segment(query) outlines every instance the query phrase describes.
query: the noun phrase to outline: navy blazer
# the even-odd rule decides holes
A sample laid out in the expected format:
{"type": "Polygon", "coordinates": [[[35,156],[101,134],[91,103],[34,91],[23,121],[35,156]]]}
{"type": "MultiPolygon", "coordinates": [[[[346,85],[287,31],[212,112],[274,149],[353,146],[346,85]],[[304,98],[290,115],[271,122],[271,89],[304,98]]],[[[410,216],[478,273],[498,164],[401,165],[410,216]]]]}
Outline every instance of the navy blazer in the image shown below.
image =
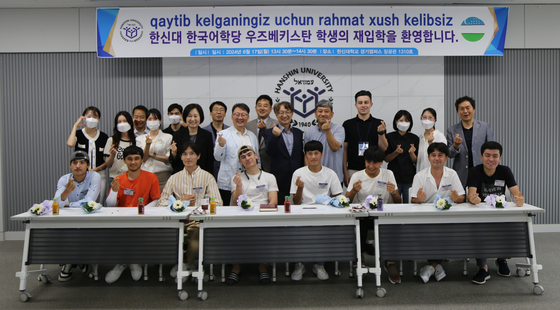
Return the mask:
{"type": "Polygon", "coordinates": [[[267,129],[264,133],[264,137],[266,148],[266,152],[271,159],[271,166],[270,171],[276,178],[277,184],[280,191],[289,191],[293,173],[304,165],[303,138],[303,133],[300,129],[291,127],[291,131],[293,132],[294,143],[291,156],[289,153],[282,136],[276,137],[272,132],[273,128],[267,129]]]}

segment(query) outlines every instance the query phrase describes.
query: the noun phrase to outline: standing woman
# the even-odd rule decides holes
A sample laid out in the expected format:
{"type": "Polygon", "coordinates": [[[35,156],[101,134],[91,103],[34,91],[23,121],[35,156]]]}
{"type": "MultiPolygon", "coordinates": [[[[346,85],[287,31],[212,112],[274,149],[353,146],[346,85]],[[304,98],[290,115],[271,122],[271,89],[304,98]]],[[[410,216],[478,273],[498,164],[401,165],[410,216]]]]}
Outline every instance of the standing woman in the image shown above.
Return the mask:
{"type": "Polygon", "coordinates": [[[395,131],[387,134],[388,146],[385,161],[388,162],[388,169],[392,171],[397,181],[398,190],[402,195],[402,202],[408,203],[409,189],[412,185],[413,178],[416,173],[416,165],[417,160],[419,143],[419,137],[412,133],[413,121],[411,114],[405,110],[399,110],[395,115],[393,122],[393,127],[395,131]]]}
{"type": "MultiPolygon", "coordinates": [[[[74,147],[74,151],[83,151],[89,156],[90,160],[89,170],[96,172],[101,175],[100,189],[101,193],[106,193],[106,179],[104,174],[104,170],[106,166],[103,154],[104,148],[108,139],[108,135],[105,133],[97,129],[100,117],[100,111],[97,107],[89,106],[83,112],[82,116],[78,118],[67,140],[67,144],[70,148],[74,147]],[[78,127],[82,127],[85,125],[84,129],[78,130],[78,127]]],[[[105,194],[101,194],[99,197],[99,201],[104,205],[105,194]]]]}
{"type": "Polygon", "coordinates": [[[128,169],[123,159],[123,153],[125,148],[131,145],[136,145],[136,142],[133,127],[133,121],[131,115],[126,111],[119,111],[115,117],[114,123],[113,136],[108,138],[107,142],[104,149],[105,162],[108,168],[110,166],[109,174],[110,177],[108,183],[109,185],[115,177],[128,171],[128,169]]]}
{"type": "Polygon", "coordinates": [[[435,142],[447,143],[445,135],[434,127],[437,120],[437,115],[436,111],[432,108],[427,108],[423,110],[421,117],[422,125],[425,130],[425,132],[420,136],[418,152],[418,157],[416,165],[416,171],[418,172],[426,168],[430,167],[427,150],[430,145],[435,142]]]}
{"type": "Polygon", "coordinates": [[[160,129],[161,125],[161,113],[156,109],[152,109],[148,110],[147,127],[150,133],[141,135],[136,138],[136,145],[143,149],[144,153],[142,168],[142,170],[154,173],[157,177],[159,182],[161,192],[170,176],[173,169],[169,161],[169,148],[173,140],[172,135],[165,133],[160,129]]]}
{"type": "Polygon", "coordinates": [[[183,113],[183,120],[187,127],[178,130],[173,133],[173,143],[171,147],[171,154],[169,158],[173,167],[173,173],[183,170],[184,166],[180,155],[177,157],[177,148],[186,142],[194,142],[200,148],[200,159],[197,161],[200,168],[212,174],[214,162],[212,137],[211,133],[201,128],[200,125],[204,120],[204,115],[202,107],[199,104],[191,103],[184,108],[183,113]]]}

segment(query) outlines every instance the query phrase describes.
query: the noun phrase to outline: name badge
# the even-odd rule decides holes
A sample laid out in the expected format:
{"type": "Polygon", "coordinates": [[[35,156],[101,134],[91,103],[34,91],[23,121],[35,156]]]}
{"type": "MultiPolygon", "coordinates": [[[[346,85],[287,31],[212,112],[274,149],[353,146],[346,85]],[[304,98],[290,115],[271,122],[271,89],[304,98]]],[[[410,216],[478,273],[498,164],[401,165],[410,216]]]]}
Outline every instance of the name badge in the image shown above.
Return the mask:
{"type": "Polygon", "coordinates": [[[328,183],[319,183],[318,186],[321,190],[322,189],[328,188],[328,183]]]}
{"type": "Polygon", "coordinates": [[[104,152],[104,148],[100,147],[99,148],[99,152],[104,152]]]}
{"type": "Polygon", "coordinates": [[[77,144],[78,148],[85,148],[85,144],[78,144],[80,143],[77,144]]]}
{"type": "Polygon", "coordinates": [[[134,190],[132,189],[126,189],[125,187],[124,192],[125,195],[133,196],[134,194],[134,190]]]}
{"type": "Polygon", "coordinates": [[[359,142],[358,147],[358,156],[363,156],[365,151],[369,148],[369,142],[359,142]]]}
{"type": "Polygon", "coordinates": [[[201,194],[203,191],[203,187],[195,187],[194,189],[193,187],[193,192],[199,194],[201,194]]]}
{"type": "Polygon", "coordinates": [[[451,184],[446,184],[448,185],[442,185],[442,190],[451,190],[451,184]]]}
{"type": "Polygon", "coordinates": [[[256,186],[257,193],[258,192],[267,192],[267,190],[266,185],[262,184],[264,185],[260,185],[256,186]]]}
{"type": "Polygon", "coordinates": [[[377,181],[377,187],[379,188],[383,188],[384,190],[387,186],[387,182],[379,181],[377,181]]]}
{"type": "Polygon", "coordinates": [[[505,180],[495,180],[494,186],[498,186],[502,187],[505,186],[505,180]]]}

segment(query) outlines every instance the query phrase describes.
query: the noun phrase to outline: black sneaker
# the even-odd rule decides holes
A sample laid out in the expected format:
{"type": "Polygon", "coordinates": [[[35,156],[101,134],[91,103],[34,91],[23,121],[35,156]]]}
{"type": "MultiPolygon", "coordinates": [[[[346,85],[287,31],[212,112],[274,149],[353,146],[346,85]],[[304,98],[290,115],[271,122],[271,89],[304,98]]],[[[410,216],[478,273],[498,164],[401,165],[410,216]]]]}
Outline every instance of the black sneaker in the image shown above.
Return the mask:
{"type": "Polygon", "coordinates": [[[497,270],[498,275],[505,277],[509,277],[511,274],[510,270],[507,263],[507,260],[502,260],[498,259],[495,261],[497,268],[498,266],[498,272],[497,270]]]}
{"type": "Polygon", "coordinates": [[[491,277],[488,271],[480,267],[476,275],[473,277],[472,282],[478,284],[483,284],[487,282],[485,281],[491,278],[491,277]]]}
{"type": "Polygon", "coordinates": [[[78,265],[78,266],[81,270],[83,274],[85,274],[89,273],[90,267],[90,265],[89,264],[86,264],[82,265],[78,265]]]}
{"type": "Polygon", "coordinates": [[[66,264],[64,265],[63,265],[62,269],[59,275],[58,279],[60,282],[64,282],[69,281],[72,277],[73,276],[72,271],[72,265],[70,264],[66,264]]]}
{"type": "Polygon", "coordinates": [[[375,248],[373,244],[368,242],[367,244],[366,242],[365,248],[366,249],[364,249],[367,254],[371,256],[375,256],[375,248]]]}

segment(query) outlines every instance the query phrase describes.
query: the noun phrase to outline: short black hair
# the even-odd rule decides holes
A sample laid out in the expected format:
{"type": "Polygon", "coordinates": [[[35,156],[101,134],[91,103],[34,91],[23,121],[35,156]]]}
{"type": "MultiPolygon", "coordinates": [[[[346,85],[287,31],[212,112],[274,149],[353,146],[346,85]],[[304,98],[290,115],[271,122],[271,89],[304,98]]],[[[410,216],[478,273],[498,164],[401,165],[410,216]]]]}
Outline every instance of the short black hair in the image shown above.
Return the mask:
{"type": "Polygon", "coordinates": [[[485,142],[481,147],[481,154],[483,154],[485,150],[489,149],[490,150],[498,150],[501,157],[502,155],[503,149],[501,145],[498,142],[494,141],[487,141],[489,142],[485,142]]]}
{"type": "Polygon", "coordinates": [[[270,102],[269,103],[269,104],[272,108],[273,102],[272,98],[269,95],[263,94],[261,95],[257,98],[255,102],[255,107],[259,101],[263,99],[264,99],[270,102]]]}
{"type": "Polygon", "coordinates": [[[406,110],[399,110],[395,115],[393,122],[393,129],[396,131],[398,131],[397,125],[396,125],[398,120],[403,116],[410,122],[410,125],[407,131],[408,132],[410,132],[413,126],[413,120],[411,114],[406,110]]]}
{"type": "Polygon", "coordinates": [[[385,158],[385,153],[380,147],[376,146],[372,146],[367,149],[364,153],[364,157],[365,161],[376,163],[383,162],[385,158]]]}
{"type": "Polygon", "coordinates": [[[132,115],[133,114],[134,116],[134,111],[137,110],[142,110],[145,114],[147,119],[148,115],[149,117],[148,110],[145,106],[141,105],[137,105],[139,106],[134,107],[132,115]]]}
{"type": "Polygon", "coordinates": [[[97,107],[93,106],[88,106],[83,112],[82,116],[84,116],[86,115],[88,111],[92,111],[95,114],[97,114],[97,117],[100,118],[101,118],[101,114],[99,109],[97,107]]]}
{"type": "Polygon", "coordinates": [[[140,155],[142,159],[144,154],[142,149],[140,147],[133,145],[126,147],[123,152],[123,160],[127,158],[130,155],[140,155]]]}
{"type": "Polygon", "coordinates": [[[282,101],[275,104],[274,103],[273,110],[275,114],[278,114],[279,112],[281,107],[283,107],[287,110],[291,112],[295,111],[294,110],[293,106],[290,102],[284,101],[282,101]]]}
{"type": "Polygon", "coordinates": [[[227,106],[221,101],[215,101],[212,103],[211,104],[209,108],[209,111],[212,112],[213,108],[215,105],[219,105],[223,107],[224,108],[226,113],[227,113],[227,106]]]}
{"type": "Polygon", "coordinates": [[[178,149],[178,155],[179,157],[190,147],[196,155],[200,155],[200,150],[199,146],[195,143],[191,141],[188,141],[184,143],[180,145],[180,146],[178,149]]]}
{"type": "Polygon", "coordinates": [[[315,140],[311,140],[304,145],[304,152],[306,153],[312,151],[318,151],[322,153],[323,153],[323,144],[319,141],[315,140]]]}
{"type": "Polygon", "coordinates": [[[159,110],[154,108],[152,109],[150,109],[147,114],[147,118],[152,115],[154,115],[157,119],[161,121],[161,114],[159,110]]]}
{"type": "Polygon", "coordinates": [[[430,145],[429,146],[427,150],[428,155],[432,153],[436,150],[440,152],[446,154],[444,155],[449,156],[449,150],[446,144],[444,143],[439,142],[435,142],[430,145]]]}
{"type": "Polygon", "coordinates": [[[186,124],[186,118],[188,114],[189,114],[191,110],[195,109],[198,111],[200,118],[200,124],[202,124],[204,120],[204,115],[202,107],[199,104],[195,103],[191,103],[184,108],[183,113],[183,120],[186,124]]]}
{"type": "Polygon", "coordinates": [[[358,97],[363,96],[368,96],[370,98],[370,102],[372,100],[372,96],[371,92],[365,90],[362,90],[358,91],[355,95],[355,102],[357,102],[358,97]]]}
{"type": "Polygon", "coordinates": [[[467,96],[463,96],[463,97],[458,98],[455,102],[456,111],[458,112],[458,110],[459,104],[465,101],[468,101],[471,105],[474,110],[475,108],[475,100],[472,98],[467,96]]]}
{"type": "Polygon", "coordinates": [[[183,107],[177,103],[174,103],[170,105],[167,110],[167,113],[171,113],[174,109],[178,109],[181,114],[182,114],[183,110],[183,107]]]}
{"type": "Polygon", "coordinates": [[[250,113],[250,108],[244,103],[238,103],[234,104],[234,105],[232,109],[232,114],[233,112],[236,108],[239,108],[246,111],[249,115],[250,113]]]}

